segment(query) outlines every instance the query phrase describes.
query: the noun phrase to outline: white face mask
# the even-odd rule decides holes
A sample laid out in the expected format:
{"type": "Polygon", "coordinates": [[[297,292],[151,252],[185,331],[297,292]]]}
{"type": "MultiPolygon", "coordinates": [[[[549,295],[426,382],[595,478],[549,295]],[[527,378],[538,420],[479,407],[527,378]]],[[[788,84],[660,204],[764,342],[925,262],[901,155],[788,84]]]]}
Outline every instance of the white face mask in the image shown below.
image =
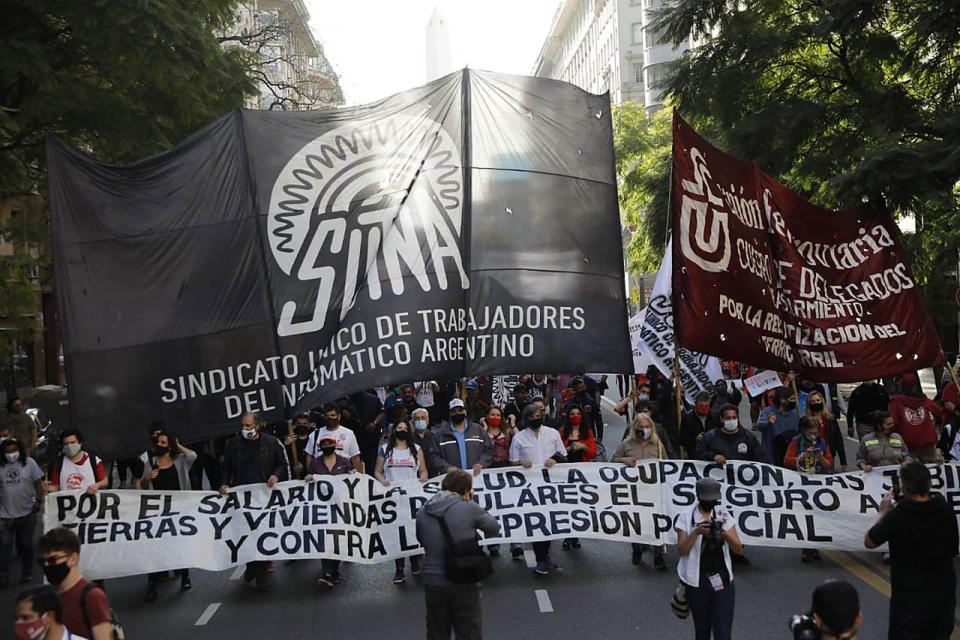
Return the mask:
{"type": "Polygon", "coordinates": [[[64,445],[63,452],[66,457],[71,458],[77,455],[81,450],[82,446],[78,443],[73,443],[64,445]]]}
{"type": "Polygon", "coordinates": [[[647,428],[641,428],[637,430],[637,433],[640,438],[645,440],[649,438],[651,434],[651,429],[647,428]]]}
{"type": "Polygon", "coordinates": [[[244,438],[248,440],[252,440],[257,437],[257,433],[256,428],[251,428],[249,429],[243,428],[241,433],[244,438]]]}
{"type": "Polygon", "coordinates": [[[729,420],[723,420],[723,430],[729,433],[735,432],[738,427],[738,419],[731,419],[729,420]]]}
{"type": "Polygon", "coordinates": [[[5,453],[6,460],[10,463],[13,463],[19,460],[20,455],[19,452],[13,452],[9,453],[5,453]]]}

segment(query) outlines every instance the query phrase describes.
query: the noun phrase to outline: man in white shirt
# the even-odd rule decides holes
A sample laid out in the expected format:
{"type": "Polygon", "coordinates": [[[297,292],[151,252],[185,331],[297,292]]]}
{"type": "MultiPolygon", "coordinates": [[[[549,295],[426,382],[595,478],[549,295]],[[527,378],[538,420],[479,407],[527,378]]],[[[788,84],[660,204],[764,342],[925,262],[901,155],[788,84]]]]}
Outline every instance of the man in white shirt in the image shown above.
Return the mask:
{"type": "MultiPolygon", "coordinates": [[[[558,462],[566,462],[566,451],[558,430],[544,425],[542,411],[539,405],[535,403],[525,407],[523,415],[525,428],[514,436],[510,444],[509,457],[511,462],[518,463],[525,468],[530,468],[534,465],[542,465],[548,469],[558,462]]],[[[549,559],[550,541],[537,541],[532,544],[537,563],[534,571],[535,575],[547,575],[552,570],[559,570],[558,566],[549,559]]]]}
{"type": "Polygon", "coordinates": [[[310,435],[304,450],[306,459],[305,468],[310,468],[313,459],[320,456],[320,442],[326,437],[332,437],[336,442],[336,454],[349,459],[357,472],[363,472],[358,443],[354,432],[340,425],[340,408],[334,403],[326,403],[324,407],[324,418],[325,424],[310,435]]]}

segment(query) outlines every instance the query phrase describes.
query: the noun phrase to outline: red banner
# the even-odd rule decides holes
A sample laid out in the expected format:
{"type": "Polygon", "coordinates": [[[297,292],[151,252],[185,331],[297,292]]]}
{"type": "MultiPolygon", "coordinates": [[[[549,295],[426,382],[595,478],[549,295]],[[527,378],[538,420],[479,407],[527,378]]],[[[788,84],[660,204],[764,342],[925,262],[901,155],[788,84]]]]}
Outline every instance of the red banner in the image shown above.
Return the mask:
{"type": "Polygon", "coordinates": [[[724,154],[702,139],[675,113],[674,121],[672,198],[675,320],[679,344],[689,349],[776,370],[794,370],[805,379],[824,382],[852,382],[892,375],[942,363],[942,348],[911,271],[905,261],[897,229],[888,212],[861,207],[832,212],[810,204],[749,163],[724,154]]]}

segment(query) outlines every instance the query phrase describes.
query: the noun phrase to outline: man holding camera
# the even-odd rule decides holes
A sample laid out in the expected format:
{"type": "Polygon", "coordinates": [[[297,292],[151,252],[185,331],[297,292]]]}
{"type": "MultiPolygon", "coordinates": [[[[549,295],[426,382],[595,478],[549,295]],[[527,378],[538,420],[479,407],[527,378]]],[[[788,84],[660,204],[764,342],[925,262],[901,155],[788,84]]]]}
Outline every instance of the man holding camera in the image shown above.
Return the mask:
{"type": "Polygon", "coordinates": [[[888,542],[891,562],[891,594],[888,639],[893,640],[921,639],[928,640],[947,640],[953,632],[956,582],[953,559],[957,554],[960,540],[956,518],[951,507],[940,493],[931,494],[931,476],[927,467],[916,459],[900,466],[899,483],[881,501],[878,520],[865,536],[864,543],[869,550],[888,542]]]}
{"type": "Polygon", "coordinates": [[[711,478],[702,478],[696,484],[697,503],[677,520],[678,550],[679,559],[678,571],[681,582],[685,585],[686,599],[693,615],[696,640],[710,640],[712,630],[714,640],[731,640],[735,597],[730,551],[741,554],[742,546],[733,516],[718,504],[721,494],[720,483],[711,478]]]}
{"type": "Polygon", "coordinates": [[[814,638],[821,640],[857,640],[857,630],[862,623],[863,617],[859,603],[859,596],[856,590],[848,581],[831,579],[818,586],[813,592],[811,609],[809,614],[794,616],[791,620],[789,626],[795,640],[814,638]]]}

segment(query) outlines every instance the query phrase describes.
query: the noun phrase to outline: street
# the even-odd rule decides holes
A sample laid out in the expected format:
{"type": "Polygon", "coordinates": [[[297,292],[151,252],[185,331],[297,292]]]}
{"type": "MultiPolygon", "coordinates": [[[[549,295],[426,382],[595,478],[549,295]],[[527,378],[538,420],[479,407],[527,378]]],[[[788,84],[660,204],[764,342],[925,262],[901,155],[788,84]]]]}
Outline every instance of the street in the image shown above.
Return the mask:
{"type": "MultiPolygon", "coordinates": [[[[425,636],[423,595],[417,580],[408,574],[406,585],[392,585],[393,562],[370,566],[345,566],[343,583],[328,592],[319,592],[314,583],[320,571],[320,561],[277,562],[270,592],[262,595],[242,581],[242,568],[221,572],[192,571],[193,591],[180,594],[178,579],[160,585],[158,601],[146,605],[142,600],[146,576],[107,580],[108,595],[131,640],[164,640],[170,637],[279,637],[302,638],[390,637],[396,640],[425,636]]],[[[669,601],[677,582],[675,551],[668,552],[669,571],[656,572],[649,552],[640,566],[631,565],[629,545],[585,540],[581,550],[562,551],[557,540],[551,554],[564,571],[545,577],[532,576],[532,551],[527,551],[523,562],[513,561],[505,545],[495,564],[495,574],[484,584],[484,629],[488,638],[624,637],[655,638],[693,637],[692,619],[678,620],[670,610],[669,601]]],[[[825,552],[821,563],[801,564],[799,550],[747,548],[752,565],[734,567],[737,593],[734,638],[762,640],[791,637],[786,625],[791,615],[807,610],[812,590],[827,577],[850,580],[859,591],[864,618],[860,638],[885,637],[890,589],[889,567],[881,563],[879,553],[825,552]]],[[[612,412],[611,399],[605,397],[603,407],[606,422],[605,443],[609,456],[626,426],[623,419],[612,412]]],[[[5,612],[12,612],[16,586],[0,593],[5,612]]],[[[848,457],[855,458],[855,444],[847,439],[848,457]]]]}

